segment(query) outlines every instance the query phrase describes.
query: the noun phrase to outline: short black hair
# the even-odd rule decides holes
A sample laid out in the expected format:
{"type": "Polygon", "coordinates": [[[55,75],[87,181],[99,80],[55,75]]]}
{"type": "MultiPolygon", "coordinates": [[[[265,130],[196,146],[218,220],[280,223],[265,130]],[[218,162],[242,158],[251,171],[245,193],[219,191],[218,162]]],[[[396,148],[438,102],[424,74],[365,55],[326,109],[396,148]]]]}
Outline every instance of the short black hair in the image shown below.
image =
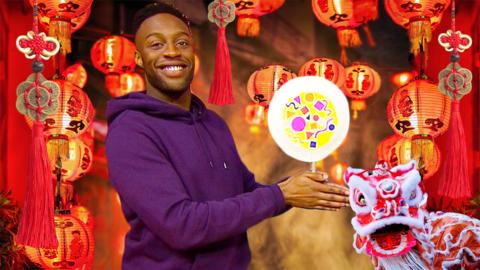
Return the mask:
{"type": "Polygon", "coordinates": [[[135,35],[143,22],[147,19],[157,14],[166,13],[174,16],[180,19],[186,24],[189,29],[191,24],[189,19],[181,12],[174,7],[168,4],[160,2],[155,1],[147,5],[136,12],[133,19],[133,25],[134,35],[135,35]]]}

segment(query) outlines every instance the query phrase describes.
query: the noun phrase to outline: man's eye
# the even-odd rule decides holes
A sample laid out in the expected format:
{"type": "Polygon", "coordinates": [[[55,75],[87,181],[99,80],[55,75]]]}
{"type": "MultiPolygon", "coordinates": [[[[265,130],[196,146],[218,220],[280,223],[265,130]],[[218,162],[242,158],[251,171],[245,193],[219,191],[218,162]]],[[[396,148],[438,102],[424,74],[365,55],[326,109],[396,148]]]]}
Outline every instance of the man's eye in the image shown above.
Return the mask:
{"type": "Polygon", "coordinates": [[[151,43],[149,46],[149,47],[154,48],[160,48],[162,45],[162,43],[158,42],[153,42],[155,43],[151,43]]]}
{"type": "Polygon", "coordinates": [[[180,41],[176,43],[178,44],[177,45],[181,47],[186,47],[190,44],[186,41],[180,41]]]}

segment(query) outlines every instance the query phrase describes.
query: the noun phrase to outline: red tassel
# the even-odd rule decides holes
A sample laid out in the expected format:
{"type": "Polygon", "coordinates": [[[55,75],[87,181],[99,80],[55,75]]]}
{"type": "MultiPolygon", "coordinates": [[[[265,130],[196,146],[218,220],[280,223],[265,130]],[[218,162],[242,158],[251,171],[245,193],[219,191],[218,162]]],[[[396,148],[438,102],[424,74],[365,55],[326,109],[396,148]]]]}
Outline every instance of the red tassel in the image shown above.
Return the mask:
{"type": "Polygon", "coordinates": [[[231,69],[230,56],[225,34],[225,27],[218,27],[218,36],[216,48],[215,64],[215,68],[208,101],[209,103],[217,105],[225,105],[234,103],[234,99],[232,91],[232,76],[231,69]]]}
{"type": "Polygon", "coordinates": [[[369,46],[373,48],[374,47],[376,46],[375,40],[374,40],[370,30],[367,24],[365,24],[364,26],[363,24],[363,29],[366,35],[368,42],[369,46]]]}
{"type": "Polygon", "coordinates": [[[38,248],[56,248],[58,244],[55,231],[54,218],[54,202],[53,185],[43,131],[43,122],[35,121],[33,127],[33,136],[31,152],[27,177],[27,188],[24,207],[22,214],[16,241],[19,244],[26,245],[38,248]]]}
{"type": "Polygon", "coordinates": [[[446,133],[448,145],[443,160],[443,164],[440,173],[439,185],[438,186],[440,195],[445,196],[458,202],[462,201],[471,197],[472,192],[468,168],[468,160],[463,123],[461,119],[459,101],[455,99],[452,103],[452,111],[449,128],[446,133]]]}

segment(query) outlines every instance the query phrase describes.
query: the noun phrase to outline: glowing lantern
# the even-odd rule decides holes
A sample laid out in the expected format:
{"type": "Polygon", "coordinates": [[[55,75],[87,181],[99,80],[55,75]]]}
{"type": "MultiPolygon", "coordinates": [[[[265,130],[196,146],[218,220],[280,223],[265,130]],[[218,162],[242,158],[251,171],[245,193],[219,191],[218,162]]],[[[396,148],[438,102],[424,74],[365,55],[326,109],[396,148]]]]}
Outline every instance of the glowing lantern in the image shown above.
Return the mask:
{"type": "MultiPolygon", "coordinates": [[[[370,20],[377,19],[377,0],[312,0],[312,8],[315,15],[320,22],[337,30],[337,34],[341,50],[341,63],[346,64],[347,60],[345,48],[350,47],[357,47],[361,45],[360,35],[356,29],[360,25],[365,24],[370,20]]],[[[371,45],[373,46],[373,41],[367,28],[365,27],[366,32],[369,37],[371,45]]]]}
{"type": "Polygon", "coordinates": [[[366,109],[365,99],[373,95],[379,91],[381,86],[381,79],[379,74],[372,68],[367,65],[361,64],[354,64],[345,69],[346,76],[346,80],[344,85],[342,89],[346,96],[350,97],[352,99],[351,103],[351,107],[354,112],[353,118],[356,119],[358,116],[358,111],[362,111],[366,109]]]}
{"type": "Polygon", "coordinates": [[[107,89],[112,97],[117,97],[125,95],[132,92],[136,92],[145,90],[145,86],[143,77],[137,73],[131,72],[116,74],[107,75],[105,79],[105,84],[107,89]]]}
{"type": "Polygon", "coordinates": [[[253,134],[258,134],[260,130],[260,126],[266,123],[266,118],[267,110],[265,107],[258,104],[249,104],[245,109],[245,118],[246,122],[250,125],[250,132],[253,134]]]}
{"type": "Polygon", "coordinates": [[[82,206],[73,206],[70,210],[72,216],[76,217],[78,219],[88,226],[92,231],[94,227],[94,221],[93,217],[86,207],[82,206]]]}
{"type": "Polygon", "coordinates": [[[92,46],[90,56],[91,56],[91,60],[95,68],[107,75],[114,73],[118,74],[126,72],[133,71],[135,67],[135,44],[126,38],[121,36],[107,36],[100,39],[92,46]]]}
{"type": "Polygon", "coordinates": [[[395,84],[395,86],[400,87],[407,84],[408,83],[414,79],[414,75],[410,72],[401,72],[394,74],[391,78],[391,82],[395,84]]]}
{"type": "MultiPolygon", "coordinates": [[[[73,19],[79,17],[89,9],[93,0],[69,0],[68,2],[64,0],[37,0],[38,12],[41,17],[49,18],[48,24],[49,36],[57,37],[62,47],[62,51],[69,54],[71,51],[71,41],[70,41],[72,30],[72,23],[73,19]]],[[[30,1],[33,7],[33,0],[30,1]]],[[[45,22],[46,18],[42,20],[45,22]]]]}
{"type": "Polygon", "coordinates": [[[404,137],[411,138],[421,136],[425,136],[434,138],[443,133],[448,129],[450,114],[450,99],[439,92],[437,85],[427,80],[415,80],[395,91],[389,101],[387,108],[387,115],[389,123],[393,130],[398,134],[404,137]]]}
{"type": "MultiPolygon", "coordinates": [[[[57,138],[64,140],[61,138],[73,138],[85,132],[92,122],[94,117],[95,111],[91,102],[87,94],[80,88],[72,84],[71,82],[63,80],[54,80],[60,87],[59,105],[57,112],[48,116],[44,122],[44,131],[46,138],[50,135],[64,135],[57,138]]],[[[32,123],[30,119],[26,118],[29,126],[31,127],[32,123]]]]}
{"type": "Polygon", "coordinates": [[[345,70],[343,66],[337,61],[332,59],[326,58],[315,58],[310,60],[301,66],[298,76],[319,76],[331,81],[339,87],[343,87],[345,80],[345,70]]]}
{"type": "Polygon", "coordinates": [[[93,259],[94,247],[93,230],[77,218],[70,214],[55,214],[55,222],[56,234],[59,244],[57,249],[38,249],[26,246],[26,253],[30,260],[40,265],[45,269],[78,269],[89,263],[93,259]]]}
{"type": "Polygon", "coordinates": [[[433,156],[435,149],[433,139],[446,131],[448,128],[450,116],[450,99],[438,91],[438,86],[427,80],[422,79],[415,80],[395,91],[388,103],[387,110],[387,116],[389,124],[396,133],[412,140],[412,154],[419,157],[417,160],[425,160],[433,156]]]}
{"type": "Polygon", "coordinates": [[[262,106],[268,106],[273,96],[278,89],[285,83],[289,80],[296,77],[296,74],[284,67],[280,65],[269,65],[258,70],[253,73],[250,77],[247,84],[247,91],[251,99],[256,103],[262,106]]]}
{"type": "Polygon", "coordinates": [[[56,176],[58,170],[60,169],[63,181],[74,181],[84,176],[90,169],[92,165],[93,157],[92,149],[88,146],[79,138],[67,139],[69,138],[62,138],[67,141],[61,143],[66,143],[68,149],[66,153],[60,152],[60,148],[58,146],[58,142],[59,138],[56,136],[48,140],[46,145],[49,157],[52,173],[52,178],[56,176]],[[59,155],[61,159],[61,165],[56,161],[59,155]]]}
{"type": "Polygon", "coordinates": [[[236,10],[235,12],[238,17],[237,26],[237,34],[241,36],[245,36],[254,37],[258,36],[260,31],[260,24],[259,17],[273,12],[283,5],[286,0],[234,0],[236,10]]]}
{"type": "Polygon", "coordinates": [[[330,178],[337,184],[343,185],[344,184],[343,177],[345,172],[349,165],[343,162],[338,162],[330,168],[330,178]]]}
{"type": "Polygon", "coordinates": [[[379,160],[386,160],[391,167],[406,163],[414,159],[417,161],[417,168],[423,176],[424,180],[430,177],[437,172],[440,166],[441,158],[440,150],[436,144],[432,143],[431,148],[429,143],[420,144],[416,143],[412,143],[412,139],[404,138],[397,134],[395,134],[384,139],[379,145],[377,149],[377,156],[379,160]]]}
{"type": "MultiPolygon", "coordinates": [[[[73,33],[77,31],[85,25],[85,24],[88,20],[91,13],[91,8],[89,8],[77,17],[73,18],[70,22],[71,26],[71,33],[73,33]]],[[[50,27],[50,18],[45,16],[40,15],[39,18],[39,22],[46,31],[49,31],[50,27]]],[[[55,20],[55,19],[56,18],[52,19],[55,20]]]]}
{"type": "Polygon", "coordinates": [[[65,79],[66,80],[79,87],[79,88],[83,88],[85,85],[87,81],[88,77],[87,73],[85,69],[81,63],[77,63],[66,68],[62,73],[62,75],[65,79]]]}
{"type": "Polygon", "coordinates": [[[385,6],[388,13],[395,23],[408,29],[410,42],[411,42],[411,52],[415,54],[419,52],[421,46],[426,51],[427,44],[431,39],[431,32],[441,21],[443,13],[447,8],[451,1],[449,0],[385,0],[385,6]]]}

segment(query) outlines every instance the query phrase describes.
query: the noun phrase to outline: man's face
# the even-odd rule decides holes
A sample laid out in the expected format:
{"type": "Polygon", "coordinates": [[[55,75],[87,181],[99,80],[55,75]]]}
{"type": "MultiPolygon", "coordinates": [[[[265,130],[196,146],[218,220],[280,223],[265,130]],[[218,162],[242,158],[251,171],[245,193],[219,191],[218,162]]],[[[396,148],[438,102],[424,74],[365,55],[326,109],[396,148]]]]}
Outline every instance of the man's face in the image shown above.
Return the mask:
{"type": "Polygon", "coordinates": [[[137,47],[136,58],[137,64],[144,68],[147,80],[149,84],[165,94],[180,94],[188,90],[193,77],[194,65],[194,57],[193,42],[190,30],[184,22],[175,16],[165,13],[161,13],[150,17],[143,22],[136,33],[135,42],[137,47]]]}

